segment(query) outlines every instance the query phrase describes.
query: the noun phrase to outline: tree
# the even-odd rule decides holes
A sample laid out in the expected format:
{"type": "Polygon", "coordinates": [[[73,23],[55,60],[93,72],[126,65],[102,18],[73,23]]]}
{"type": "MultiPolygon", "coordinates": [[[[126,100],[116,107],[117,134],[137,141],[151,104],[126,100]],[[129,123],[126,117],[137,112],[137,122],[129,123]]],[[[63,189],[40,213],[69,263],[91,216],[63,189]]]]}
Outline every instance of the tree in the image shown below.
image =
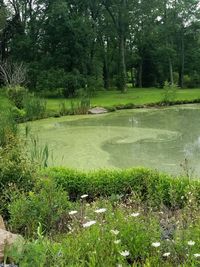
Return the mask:
{"type": "Polygon", "coordinates": [[[129,21],[129,15],[128,4],[129,6],[128,0],[113,0],[108,1],[102,1],[102,2],[106,9],[112,21],[117,34],[118,44],[118,59],[119,64],[118,81],[118,88],[123,92],[127,91],[126,90],[126,41],[128,29],[129,21]]]}

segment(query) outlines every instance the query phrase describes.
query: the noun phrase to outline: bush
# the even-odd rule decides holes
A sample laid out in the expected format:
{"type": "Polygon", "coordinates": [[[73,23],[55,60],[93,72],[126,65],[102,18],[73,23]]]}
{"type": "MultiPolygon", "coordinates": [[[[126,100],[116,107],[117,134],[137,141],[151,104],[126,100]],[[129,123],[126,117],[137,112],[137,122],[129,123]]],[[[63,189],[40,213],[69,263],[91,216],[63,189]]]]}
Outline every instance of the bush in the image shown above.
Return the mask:
{"type": "Polygon", "coordinates": [[[0,148],[3,147],[5,147],[8,143],[9,145],[10,139],[14,138],[17,134],[17,125],[15,119],[15,117],[11,111],[11,110],[7,109],[9,110],[0,111],[0,148]]]}
{"type": "Polygon", "coordinates": [[[198,88],[200,84],[200,75],[196,72],[195,72],[191,75],[184,75],[184,86],[188,88],[198,88]]]}
{"type": "Polygon", "coordinates": [[[29,120],[40,119],[45,117],[46,109],[46,102],[45,100],[38,97],[36,97],[32,95],[27,95],[27,96],[24,100],[24,109],[26,114],[26,118],[29,120]]]}
{"type": "Polygon", "coordinates": [[[24,99],[27,95],[28,91],[27,89],[21,86],[16,86],[14,87],[9,87],[7,90],[8,97],[13,104],[14,102],[14,104],[18,109],[22,109],[24,106],[24,99]]]}
{"type": "Polygon", "coordinates": [[[163,93],[163,102],[166,103],[166,104],[172,102],[170,101],[175,101],[177,92],[177,87],[176,85],[172,85],[168,82],[165,82],[163,89],[164,90],[163,93]]]}
{"type": "Polygon", "coordinates": [[[78,92],[78,90],[85,87],[86,82],[83,76],[78,72],[70,72],[72,73],[68,73],[65,78],[65,86],[63,91],[63,95],[68,98],[68,97],[72,97],[77,96],[78,92]]]}
{"type": "Polygon", "coordinates": [[[51,94],[55,96],[55,91],[60,95],[60,90],[56,90],[58,88],[64,88],[65,86],[65,78],[66,74],[64,70],[62,69],[53,69],[53,68],[49,70],[45,70],[41,72],[40,73],[37,78],[37,84],[36,86],[38,91],[46,93],[44,92],[48,91],[48,95],[51,96],[51,94]]]}
{"type": "Polygon", "coordinates": [[[26,154],[23,152],[19,141],[12,137],[12,143],[11,139],[9,144],[4,148],[0,150],[0,201],[1,205],[0,208],[0,212],[4,217],[8,217],[8,206],[12,198],[13,197],[20,192],[28,192],[32,187],[34,182],[36,169],[29,161],[26,154]]]}
{"type": "Polygon", "coordinates": [[[58,186],[53,182],[49,180],[44,180],[41,182],[39,181],[36,185],[34,189],[30,192],[28,196],[22,195],[12,202],[9,208],[10,213],[11,217],[10,224],[13,230],[31,236],[35,233],[39,224],[41,224],[43,230],[47,233],[58,232],[64,228],[67,230],[67,225],[69,218],[67,211],[69,211],[70,203],[69,203],[67,194],[62,188],[58,186]],[[61,225],[63,217],[65,219],[63,225],[61,225]]]}
{"type": "Polygon", "coordinates": [[[12,107],[11,110],[11,112],[13,115],[14,120],[18,123],[19,121],[19,123],[25,121],[26,114],[24,110],[23,109],[19,109],[16,107],[12,107]]]}
{"type": "Polygon", "coordinates": [[[94,199],[101,196],[122,195],[130,194],[131,192],[135,192],[148,204],[154,206],[159,206],[164,205],[171,208],[179,208],[185,205],[184,198],[183,197],[191,190],[196,193],[197,202],[200,203],[200,181],[191,181],[187,178],[180,177],[175,179],[170,176],[146,169],[113,170],[102,170],[88,173],[74,170],[58,168],[54,168],[46,171],[45,173],[54,180],[68,192],[70,199],[74,200],[78,198],[83,194],[88,194],[90,199],[94,199]]]}

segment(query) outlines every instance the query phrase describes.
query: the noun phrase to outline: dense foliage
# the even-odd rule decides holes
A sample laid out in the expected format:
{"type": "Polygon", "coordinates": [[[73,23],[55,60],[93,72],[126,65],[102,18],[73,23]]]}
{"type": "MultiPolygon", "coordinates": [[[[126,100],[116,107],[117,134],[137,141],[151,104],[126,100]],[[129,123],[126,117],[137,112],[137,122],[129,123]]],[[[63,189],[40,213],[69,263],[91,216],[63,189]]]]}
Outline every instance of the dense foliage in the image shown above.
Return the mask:
{"type": "MultiPolygon", "coordinates": [[[[167,266],[171,267],[177,265],[188,267],[199,265],[200,255],[199,253],[200,245],[199,225],[200,227],[199,207],[195,202],[195,194],[188,192],[187,197],[188,204],[183,209],[168,209],[163,206],[156,209],[146,206],[135,191],[121,199],[115,195],[109,198],[101,199],[91,203],[87,201],[90,196],[83,195],[78,199],[76,203],[71,203],[71,209],[67,208],[63,217],[59,225],[66,228],[57,227],[57,232],[51,231],[49,238],[46,234],[46,222],[43,224],[38,223],[38,229],[31,234],[35,234],[35,240],[30,241],[30,239],[21,244],[17,243],[7,254],[20,266],[27,266],[31,265],[38,266],[89,266],[94,267],[113,266],[167,266]],[[65,232],[59,232],[62,228],[65,232]]],[[[20,199],[11,205],[11,223],[15,226],[27,225],[27,229],[31,229],[32,222],[39,218],[44,219],[45,212],[48,219],[50,210],[45,204],[43,209],[38,201],[32,201],[45,195],[43,193],[38,196],[32,196],[25,204],[20,206],[20,199]],[[29,216],[26,212],[27,203],[32,208],[30,214],[33,221],[31,222],[29,216]],[[22,216],[18,215],[20,211],[22,216]]],[[[57,213],[51,212],[50,222],[57,219],[57,213]]],[[[57,195],[57,202],[62,197],[57,195]]]]}
{"type": "Polygon", "coordinates": [[[26,66],[28,87],[35,91],[47,91],[54,95],[56,90],[67,96],[74,96],[80,88],[88,89],[91,80],[99,87],[106,87],[116,86],[124,92],[127,80],[135,86],[162,86],[166,80],[171,84],[175,83],[182,87],[198,87],[200,83],[200,68],[199,64],[200,56],[200,30],[199,0],[164,1],[160,0],[146,1],[112,0],[114,1],[94,0],[81,1],[61,0],[46,1],[42,0],[13,0],[0,2],[0,56],[2,61],[24,62],[26,66]]]}
{"type": "Polygon", "coordinates": [[[91,172],[84,172],[73,170],[55,168],[46,171],[46,174],[54,180],[68,192],[70,199],[75,200],[85,193],[89,194],[91,201],[98,197],[104,197],[114,195],[126,195],[134,191],[145,201],[150,205],[155,206],[166,205],[164,206],[176,208],[184,206],[187,192],[192,191],[196,196],[198,201],[200,201],[200,185],[198,181],[192,181],[188,178],[177,178],[175,179],[165,174],[159,174],[158,172],[145,169],[114,170],[103,170],[91,172]]]}

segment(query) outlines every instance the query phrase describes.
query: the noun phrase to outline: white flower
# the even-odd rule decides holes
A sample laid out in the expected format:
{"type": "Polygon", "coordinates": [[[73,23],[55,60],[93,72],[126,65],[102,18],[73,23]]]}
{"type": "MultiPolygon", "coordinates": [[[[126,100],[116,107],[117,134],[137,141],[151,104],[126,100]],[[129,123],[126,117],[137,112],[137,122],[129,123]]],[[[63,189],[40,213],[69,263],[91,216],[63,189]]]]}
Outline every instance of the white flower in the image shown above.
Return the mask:
{"type": "Polygon", "coordinates": [[[122,241],[120,240],[115,240],[114,243],[116,244],[118,244],[122,241]]]}
{"type": "Polygon", "coordinates": [[[89,195],[85,194],[81,196],[81,199],[84,199],[88,197],[88,196],[89,195]]]}
{"type": "Polygon", "coordinates": [[[129,251],[125,250],[125,251],[120,252],[120,255],[124,257],[126,257],[130,255],[129,251]]]}
{"type": "Polygon", "coordinates": [[[90,227],[91,226],[97,223],[95,222],[97,221],[90,221],[84,224],[83,225],[84,228],[90,227]]]}
{"type": "Polygon", "coordinates": [[[110,230],[111,233],[115,235],[118,235],[119,233],[119,231],[117,230],[110,230]]]}
{"type": "Polygon", "coordinates": [[[129,216],[133,217],[137,217],[141,214],[139,213],[133,213],[129,216]]]}
{"type": "Polygon", "coordinates": [[[158,247],[160,246],[160,242],[155,242],[151,244],[153,245],[152,246],[157,248],[158,247]]]}
{"type": "Polygon", "coordinates": [[[194,254],[195,259],[196,258],[199,258],[200,257],[200,253],[196,253],[198,254],[194,254]]]}
{"type": "Polygon", "coordinates": [[[191,246],[195,245],[195,242],[190,240],[189,242],[188,240],[188,245],[191,246]]]}
{"type": "Polygon", "coordinates": [[[106,212],[107,209],[106,208],[103,208],[95,210],[95,213],[102,213],[106,212]]]}
{"type": "Polygon", "coordinates": [[[78,213],[77,211],[71,211],[70,210],[69,215],[74,215],[78,213]]]}
{"type": "Polygon", "coordinates": [[[169,252],[165,253],[164,252],[163,257],[169,257],[171,253],[169,252]]]}

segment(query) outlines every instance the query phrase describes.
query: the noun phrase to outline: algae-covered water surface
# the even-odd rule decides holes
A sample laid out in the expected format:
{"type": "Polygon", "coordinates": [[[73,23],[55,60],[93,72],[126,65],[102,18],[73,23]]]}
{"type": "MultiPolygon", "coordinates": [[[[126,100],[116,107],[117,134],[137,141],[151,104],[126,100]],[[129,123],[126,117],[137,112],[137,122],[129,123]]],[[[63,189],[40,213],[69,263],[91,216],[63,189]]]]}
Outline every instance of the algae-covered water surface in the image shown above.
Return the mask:
{"type": "Polygon", "coordinates": [[[188,163],[188,167],[194,170],[196,174],[200,174],[200,105],[188,105],[184,106],[178,106],[169,108],[155,109],[127,110],[101,115],[71,116],[59,118],[53,118],[30,123],[32,133],[39,138],[41,146],[48,145],[50,150],[49,165],[56,166],[74,167],[80,169],[115,168],[124,168],[140,166],[153,168],[171,173],[180,173],[182,169],[180,165],[187,157],[188,163]]]}

